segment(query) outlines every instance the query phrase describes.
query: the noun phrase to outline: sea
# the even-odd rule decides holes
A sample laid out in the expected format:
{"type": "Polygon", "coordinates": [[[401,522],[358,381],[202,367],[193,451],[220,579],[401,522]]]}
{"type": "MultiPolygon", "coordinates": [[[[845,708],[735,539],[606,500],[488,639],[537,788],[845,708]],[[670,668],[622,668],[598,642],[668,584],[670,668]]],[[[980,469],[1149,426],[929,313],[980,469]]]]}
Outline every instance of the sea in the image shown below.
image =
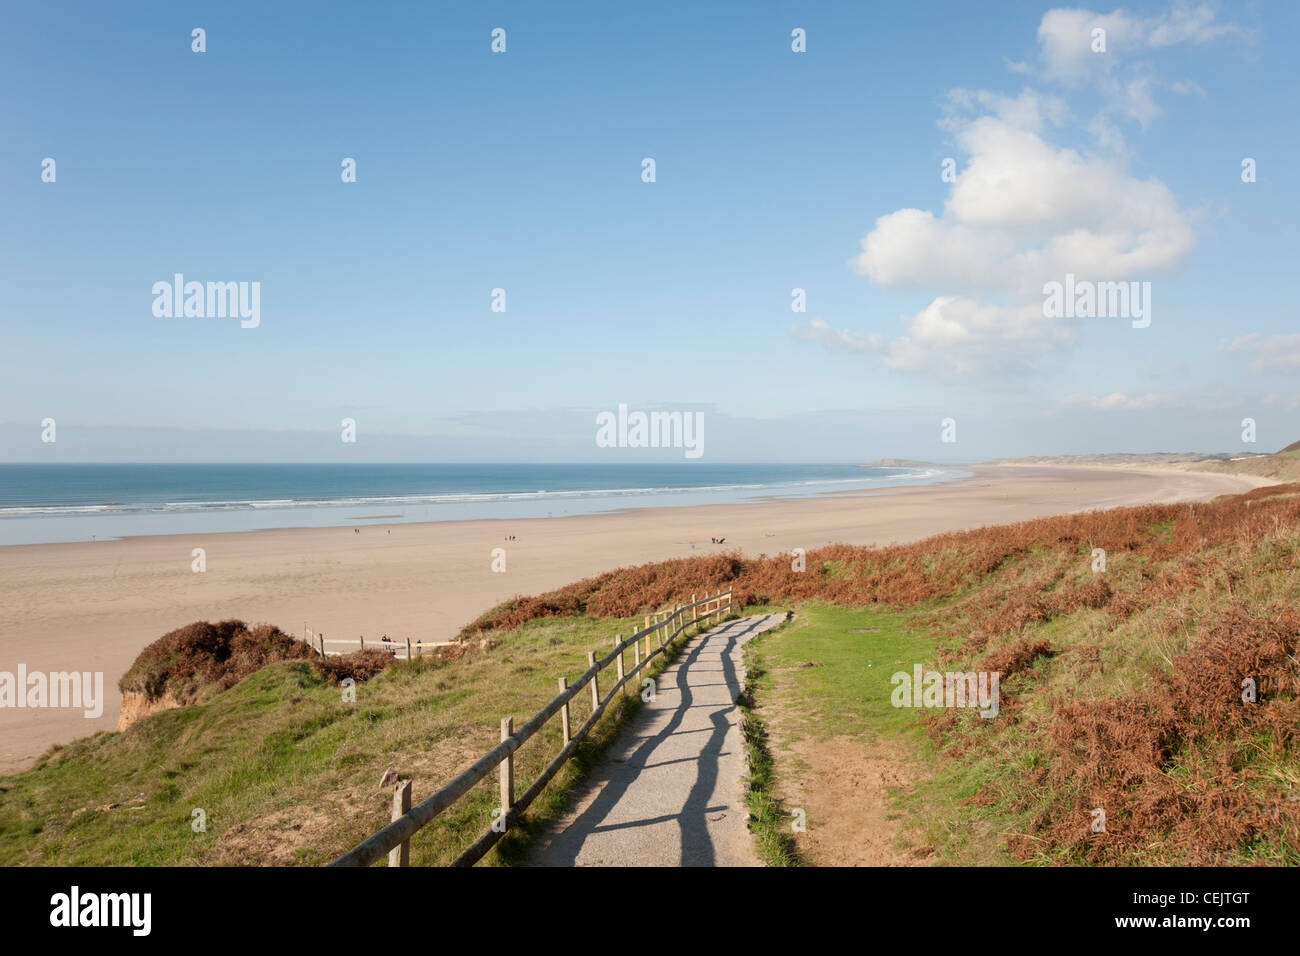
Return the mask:
{"type": "Polygon", "coordinates": [[[928,484],[964,477],[965,472],[941,467],[879,467],[850,464],[734,464],[690,463],[604,464],[0,464],[0,545],[104,540],[144,535],[232,532],[279,528],[360,526],[450,520],[544,518],[642,508],[749,502],[770,497],[804,497],[877,491],[903,484],[928,484]]]}

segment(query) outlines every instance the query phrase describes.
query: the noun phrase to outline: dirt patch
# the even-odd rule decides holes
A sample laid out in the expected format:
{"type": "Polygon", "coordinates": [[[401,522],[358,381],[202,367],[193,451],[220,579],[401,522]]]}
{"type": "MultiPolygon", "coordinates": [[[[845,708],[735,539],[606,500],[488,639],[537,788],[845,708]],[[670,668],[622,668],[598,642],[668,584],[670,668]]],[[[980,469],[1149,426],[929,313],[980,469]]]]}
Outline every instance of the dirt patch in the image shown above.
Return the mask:
{"type": "Polygon", "coordinates": [[[300,865],[298,850],[303,847],[319,845],[328,841],[326,836],[340,824],[337,811],[310,804],[304,804],[257,817],[234,826],[223,834],[206,862],[211,865],[300,865]]]}
{"type": "Polygon", "coordinates": [[[789,754],[775,756],[783,791],[783,804],[789,811],[799,807],[806,812],[807,832],[795,834],[799,850],[808,862],[817,866],[912,866],[928,864],[932,852],[927,849],[909,850],[897,848],[898,821],[893,819],[887,800],[892,789],[912,784],[906,749],[900,744],[883,741],[868,743],[854,736],[839,736],[821,740],[808,738],[789,744],[789,754]]]}

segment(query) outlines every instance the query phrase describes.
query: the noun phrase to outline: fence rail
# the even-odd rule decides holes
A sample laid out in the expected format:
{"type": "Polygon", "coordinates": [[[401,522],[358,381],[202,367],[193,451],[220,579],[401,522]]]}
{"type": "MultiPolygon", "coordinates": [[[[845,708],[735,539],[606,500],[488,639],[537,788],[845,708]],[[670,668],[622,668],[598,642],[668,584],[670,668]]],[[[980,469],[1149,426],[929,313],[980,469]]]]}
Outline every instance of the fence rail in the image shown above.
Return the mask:
{"type": "Polygon", "coordinates": [[[413,641],[408,638],[398,639],[391,639],[387,641],[371,639],[368,643],[364,637],[360,637],[356,640],[338,639],[320,639],[322,656],[340,655],[357,650],[375,649],[387,651],[400,659],[410,660],[424,656],[425,648],[440,648],[455,645],[457,641],[413,641]],[[331,650],[330,645],[342,645],[350,649],[346,651],[331,650]]]}
{"type": "Polygon", "coordinates": [[[371,639],[368,643],[363,635],[353,639],[335,639],[325,638],[323,634],[312,633],[305,625],[303,641],[321,656],[338,656],[369,648],[387,651],[399,659],[410,660],[419,658],[424,656],[425,649],[433,649],[457,645],[458,641],[413,641],[409,638],[393,639],[371,639]],[[345,650],[330,649],[341,645],[345,650]]]}
{"type": "Polygon", "coordinates": [[[436,793],[414,807],[410,805],[410,782],[405,782],[395,793],[391,823],[328,865],[333,866],[369,866],[388,854],[390,867],[407,865],[411,837],[496,769],[500,787],[500,818],[452,862],[452,866],[471,866],[484,856],[519,819],[603,715],[618,693],[690,626],[717,616],[719,621],[732,606],[732,590],[677,606],[671,613],[645,617],[645,627],[626,638],[615,637],[613,651],[598,660],[588,651],[588,668],[571,684],[559,677],[559,693],[515,731],[512,718],[503,718],[500,743],[436,793]],[[522,795],[514,797],[514,753],[558,713],[562,718],[563,747],[522,795]],[[570,734],[569,702],[589,684],[593,711],[576,731],[570,734]],[[617,661],[617,679],[604,696],[600,694],[599,673],[617,661]],[[635,666],[625,673],[624,653],[630,647],[635,649],[635,666]],[[641,654],[641,640],[645,640],[645,655],[641,654]]]}

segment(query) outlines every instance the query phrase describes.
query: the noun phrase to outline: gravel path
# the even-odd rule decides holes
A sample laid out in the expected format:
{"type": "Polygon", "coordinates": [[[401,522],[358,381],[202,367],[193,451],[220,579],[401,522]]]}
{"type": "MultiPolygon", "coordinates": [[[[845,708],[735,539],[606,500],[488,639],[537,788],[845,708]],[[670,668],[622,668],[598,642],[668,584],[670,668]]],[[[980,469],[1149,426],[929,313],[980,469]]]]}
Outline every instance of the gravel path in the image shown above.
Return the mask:
{"type": "Polygon", "coordinates": [[[537,842],[528,864],[542,866],[758,866],[748,829],[742,777],[747,771],[736,700],[745,682],[740,650],[745,641],[785,621],[782,613],[727,621],[689,642],[676,662],[660,676],[655,700],[648,702],[619,736],[576,794],[573,809],[537,842]]]}

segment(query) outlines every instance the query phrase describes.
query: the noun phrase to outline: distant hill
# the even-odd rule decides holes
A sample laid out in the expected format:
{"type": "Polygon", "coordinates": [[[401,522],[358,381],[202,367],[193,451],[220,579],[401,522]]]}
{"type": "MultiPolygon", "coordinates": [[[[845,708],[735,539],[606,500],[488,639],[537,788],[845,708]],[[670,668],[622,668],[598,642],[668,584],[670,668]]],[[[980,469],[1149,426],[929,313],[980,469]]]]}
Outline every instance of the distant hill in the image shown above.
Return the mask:
{"type": "Polygon", "coordinates": [[[1211,471],[1225,473],[1225,475],[1253,475],[1276,481],[1300,481],[1300,441],[1273,455],[1251,455],[1251,457],[1233,459],[1228,462],[1202,462],[1175,464],[1179,471],[1211,471]]]}
{"type": "Polygon", "coordinates": [[[1100,465],[1137,467],[1162,467],[1185,471],[1201,471],[1226,474],[1250,475],[1282,482],[1300,482],[1300,440],[1273,454],[1247,453],[1179,453],[1115,454],[1046,456],[994,460],[989,464],[1100,465]]]}
{"type": "Polygon", "coordinates": [[[1114,453],[1083,455],[1037,456],[997,459],[990,464],[1060,464],[1083,465],[1173,465],[1226,462],[1241,458],[1269,457],[1253,453],[1210,453],[1185,452],[1181,453],[1114,453]]]}
{"type": "Polygon", "coordinates": [[[1252,475],[1281,482],[1293,482],[1300,481],[1300,441],[1288,446],[1275,454],[1253,456],[1231,460],[1177,465],[1180,470],[1199,470],[1233,474],[1252,475]]]}

